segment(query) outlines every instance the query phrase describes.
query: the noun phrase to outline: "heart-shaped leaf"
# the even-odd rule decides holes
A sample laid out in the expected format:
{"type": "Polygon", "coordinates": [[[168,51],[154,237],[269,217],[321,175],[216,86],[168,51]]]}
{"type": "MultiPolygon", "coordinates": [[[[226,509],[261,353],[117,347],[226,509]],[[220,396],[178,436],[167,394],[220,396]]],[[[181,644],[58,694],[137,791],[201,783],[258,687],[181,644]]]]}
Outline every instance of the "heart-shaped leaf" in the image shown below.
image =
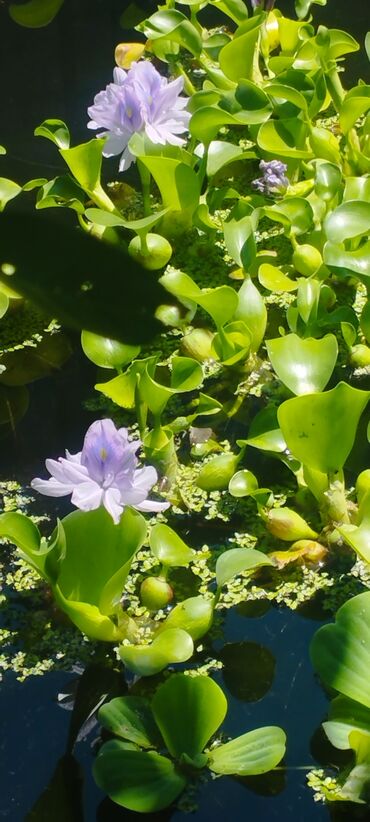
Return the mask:
{"type": "Polygon", "coordinates": [[[170,628],[164,630],[156,636],[150,645],[122,645],[118,648],[121,661],[133,672],[142,676],[150,676],[158,673],[171,664],[175,663],[184,662],[192,656],[194,648],[193,642],[189,633],[181,628],[170,628]]]}
{"type": "Polygon", "coordinates": [[[201,753],[209,740],[217,730],[224,719],[227,711],[227,702],[222,690],[212,679],[206,676],[191,677],[184,674],[179,674],[170,678],[158,688],[152,701],[152,711],[167,747],[172,756],[179,759],[183,753],[192,758],[201,753]]]}
{"type": "Polygon", "coordinates": [[[323,391],[334,369],[338,353],[338,345],[334,335],[329,334],[321,339],[308,338],[302,339],[295,334],[289,334],[277,339],[266,341],[266,345],[269,358],[278,377],[294,394],[304,394],[323,391]]]}
{"type": "Polygon", "coordinates": [[[187,546],[174,530],[164,524],[158,523],[151,529],[150,536],[150,546],[153,553],[162,565],[170,567],[187,567],[194,556],[194,551],[187,546]]]}
{"type": "Polygon", "coordinates": [[[269,557],[261,552],[254,549],[242,548],[237,548],[228,550],[221,554],[216,563],[216,576],[217,586],[220,588],[232,579],[246,571],[250,572],[259,567],[273,564],[269,557]]]}

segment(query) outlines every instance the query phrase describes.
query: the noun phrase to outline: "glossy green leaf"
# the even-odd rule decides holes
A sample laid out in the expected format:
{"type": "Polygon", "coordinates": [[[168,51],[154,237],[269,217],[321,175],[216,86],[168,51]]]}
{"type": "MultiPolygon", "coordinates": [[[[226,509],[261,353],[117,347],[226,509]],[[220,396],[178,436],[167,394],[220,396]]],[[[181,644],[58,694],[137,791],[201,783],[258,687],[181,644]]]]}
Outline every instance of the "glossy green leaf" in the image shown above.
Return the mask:
{"type": "Polygon", "coordinates": [[[162,413],[169,399],[176,394],[191,391],[199,387],[203,380],[203,371],[201,365],[191,358],[185,357],[173,357],[171,362],[170,381],[170,386],[164,385],[155,378],[150,375],[147,368],[143,373],[140,382],[140,394],[150,410],[156,416],[162,413]]]}
{"type": "Polygon", "coordinates": [[[245,3],[241,0],[209,0],[210,4],[221,11],[232,19],[236,23],[240,23],[248,18],[248,12],[245,3]]]}
{"type": "Polygon", "coordinates": [[[52,21],[64,3],[64,0],[30,0],[20,5],[12,2],[9,7],[9,13],[12,19],[17,23],[23,26],[31,28],[37,28],[46,26],[52,21]]]}
{"type": "Polygon", "coordinates": [[[155,280],[152,273],[144,270],[120,249],[77,231],[72,227],[46,219],[40,215],[6,213],[0,216],[0,281],[9,286],[9,277],[1,273],[2,263],[13,264],[16,270],[12,277],[12,288],[37,304],[46,315],[60,319],[64,325],[86,330],[130,344],[141,343],[153,336],[161,326],[154,316],[155,310],[166,298],[166,293],[155,280]],[[145,292],[145,302],[141,299],[145,292]]]}
{"type": "Polygon", "coordinates": [[[213,338],[212,349],[214,355],[226,366],[233,366],[246,360],[250,352],[252,336],[247,326],[244,322],[237,320],[223,326],[213,338]]]}
{"type": "Polygon", "coordinates": [[[191,118],[189,126],[190,133],[202,143],[207,144],[214,140],[218,133],[221,127],[229,125],[244,125],[244,119],[238,119],[238,116],[218,107],[214,105],[203,107],[194,112],[191,118]]]}
{"type": "Polygon", "coordinates": [[[248,440],[238,440],[238,445],[246,444],[259,449],[279,453],[286,451],[287,446],[278,422],[277,415],[277,410],[275,406],[270,405],[260,411],[254,418],[248,432],[248,440]]]}
{"type": "Polygon", "coordinates": [[[201,51],[202,47],[202,40],[198,31],[185,15],[174,9],[162,10],[157,12],[138,26],[138,30],[143,32],[149,40],[155,41],[159,39],[168,40],[173,43],[177,43],[194,55],[198,55],[201,51]]]}
{"type": "Polygon", "coordinates": [[[114,211],[114,206],[102,188],[100,181],[103,152],[105,143],[105,139],[96,138],[73,148],[60,149],[60,153],[68,166],[72,174],[79,184],[92,198],[98,196],[100,205],[103,201],[108,211],[114,211]]]}
{"type": "Polygon", "coordinates": [[[370,203],[355,201],[347,201],[339,206],[327,216],[324,226],[326,233],[329,242],[335,244],[343,243],[345,240],[354,238],[369,233],[370,229],[370,203]]]}
{"type": "Polygon", "coordinates": [[[343,201],[354,200],[360,200],[370,203],[370,175],[364,175],[360,177],[352,176],[345,177],[345,186],[343,194],[343,201]]]}
{"type": "Polygon", "coordinates": [[[358,85],[351,89],[347,94],[342,103],[339,118],[340,127],[344,134],[347,134],[355,124],[357,120],[367,113],[370,108],[370,85],[358,85]]]}
{"type": "Polygon", "coordinates": [[[279,267],[267,263],[263,263],[259,268],[258,275],[258,279],[262,286],[270,291],[281,292],[291,292],[297,289],[298,283],[290,279],[287,275],[283,273],[279,267]]]}
{"type": "Polygon", "coordinates": [[[88,208],[85,212],[86,218],[97,225],[108,227],[122,227],[144,235],[160,221],[164,215],[168,213],[169,209],[163,209],[138,220],[125,220],[117,214],[105,211],[101,209],[93,208],[88,208]]]}
{"type": "Polygon", "coordinates": [[[126,696],[122,697],[118,697],[103,705],[99,711],[98,718],[101,725],[111,733],[135,744],[143,748],[151,748],[157,745],[159,736],[148,700],[139,696],[126,696]]]}
{"type": "Polygon", "coordinates": [[[254,549],[242,548],[237,548],[228,550],[221,554],[216,563],[216,576],[217,586],[220,588],[231,580],[236,576],[238,576],[244,572],[251,572],[260,567],[273,564],[269,557],[261,552],[254,549]]]}
{"type": "Polygon", "coordinates": [[[178,160],[167,157],[148,156],[140,156],[140,160],[150,172],[160,191],[164,206],[175,211],[180,211],[193,213],[199,201],[200,191],[200,184],[199,179],[194,170],[184,163],[178,160]]]}
{"type": "Polygon", "coordinates": [[[303,159],[310,159],[312,156],[312,151],[306,147],[307,127],[302,121],[296,118],[290,118],[279,120],[269,120],[260,127],[257,137],[257,143],[260,148],[274,157],[278,156],[282,158],[303,159]]]}
{"type": "MultiPolygon", "coordinates": [[[[248,29],[238,36],[234,36],[233,40],[222,48],[219,54],[219,64],[226,77],[236,82],[241,79],[252,79],[254,51],[259,35],[262,19],[256,19],[247,21],[248,29]]],[[[244,22],[243,26],[247,25],[244,22]]]]}
{"type": "Polygon", "coordinates": [[[224,453],[213,458],[208,462],[203,465],[196,479],[196,484],[205,491],[212,491],[226,489],[231,478],[234,474],[239,461],[239,456],[232,453],[224,453]]]}
{"type": "Polygon", "coordinates": [[[307,102],[304,96],[297,88],[274,81],[267,83],[264,89],[268,95],[275,99],[287,101],[295,106],[300,110],[307,112],[307,102]]]}
{"type": "Polygon", "coordinates": [[[257,288],[250,277],[247,275],[238,293],[238,305],[234,315],[235,320],[242,320],[246,325],[251,335],[251,351],[256,352],[259,348],[263,340],[267,323],[267,311],[264,300],[257,288]]]}
{"type": "Polygon", "coordinates": [[[46,543],[41,541],[41,536],[37,527],[28,517],[23,514],[15,512],[10,512],[0,515],[0,538],[6,538],[16,545],[22,557],[45,578],[47,576],[45,570],[45,560],[49,549],[46,543]]]}
{"type": "Polygon", "coordinates": [[[257,226],[257,221],[253,215],[246,215],[241,217],[233,216],[233,211],[228,218],[223,224],[224,239],[227,250],[229,254],[239,266],[244,267],[247,271],[252,262],[253,264],[256,254],[255,230],[257,226]]]}
{"type": "Polygon", "coordinates": [[[315,175],[315,194],[326,202],[330,202],[338,193],[342,178],[342,174],[340,168],[335,164],[328,162],[317,163],[315,175]]]}
{"type": "Polygon", "coordinates": [[[155,719],[171,755],[178,759],[183,753],[192,759],[202,752],[205,746],[224,720],[227,710],[227,702],[222,690],[210,677],[204,676],[191,677],[184,674],[179,674],[170,678],[158,688],[152,701],[152,709],[155,719]]]}
{"type": "Polygon", "coordinates": [[[211,750],[209,761],[209,766],[211,770],[219,774],[253,775],[265,773],[277,766],[285,754],[286,738],[285,734],[281,728],[273,726],[268,726],[251,731],[211,750]]]}
{"type": "Polygon", "coordinates": [[[299,235],[313,229],[313,219],[314,217],[311,205],[307,200],[301,197],[289,197],[272,206],[264,206],[264,213],[272,220],[279,222],[294,235],[299,235]]]}
{"type": "MultiPolygon", "coordinates": [[[[9,299],[7,295],[1,290],[1,285],[0,288],[0,319],[5,315],[8,309],[9,305],[9,299]]],[[[2,367],[4,364],[2,361],[1,363],[2,367]]]]}
{"type": "Polygon", "coordinates": [[[295,0],[295,9],[298,19],[302,19],[308,15],[310,8],[312,4],[316,4],[321,6],[325,6],[328,0],[295,0]]]}
{"type": "Polygon", "coordinates": [[[89,512],[75,511],[62,520],[62,524],[66,542],[66,552],[60,567],[53,590],[57,602],[79,628],[90,637],[107,641],[116,641],[122,637],[121,630],[110,617],[120,610],[120,599],[125,581],[134,555],[143,543],[146,536],[146,522],[140,513],[127,508],[121,518],[119,525],[114,525],[113,520],[103,507],[89,512]]]}
{"type": "Polygon", "coordinates": [[[244,470],[237,471],[230,480],[228,488],[230,494],[235,497],[239,498],[251,495],[258,489],[258,483],[257,479],[253,473],[247,469],[242,469],[244,470]]]}
{"type": "Polygon", "coordinates": [[[170,628],[179,628],[185,631],[196,641],[206,634],[212,625],[214,608],[213,599],[208,599],[201,595],[186,599],[179,603],[172,609],[164,622],[162,623],[157,631],[157,635],[170,628]]]}
{"type": "Polygon", "coordinates": [[[334,335],[329,334],[320,339],[307,338],[302,340],[295,334],[289,334],[276,339],[266,341],[268,355],[275,372],[281,381],[295,394],[305,394],[323,391],[332,374],[338,354],[338,345],[334,335]]]}
{"type": "Polygon", "coordinates": [[[370,661],[370,592],[366,592],[353,597],[338,609],[335,623],[323,626],[317,631],[313,638],[310,651],[313,664],[325,684],[364,706],[370,709],[370,686],[368,673],[370,661]]]}
{"type": "Polygon", "coordinates": [[[348,251],[344,250],[342,245],[338,245],[328,242],[324,245],[323,258],[325,265],[343,275],[350,277],[354,274],[361,280],[366,283],[370,274],[370,267],[369,263],[370,257],[370,242],[366,242],[355,251],[348,251]]]}
{"type": "Polygon", "coordinates": [[[110,369],[119,369],[133,360],[140,352],[140,346],[135,346],[125,345],[109,338],[100,336],[87,331],[82,331],[81,338],[81,342],[82,348],[86,356],[95,364],[99,367],[110,369]]]}
{"type": "Polygon", "coordinates": [[[149,645],[119,645],[119,655],[122,662],[132,671],[141,676],[150,676],[158,673],[163,670],[169,665],[174,663],[185,662],[192,656],[194,649],[193,641],[190,635],[184,629],[169,627],[157,635],[149,645]]]}
{"type": "Polygon", "coordinates": [[[67,126],[62,120],[56,119],[48,119],[35,129],[34,134],[36,136],[41,136],[48,139],[62,149],[68,149],[70,144],[70,134],[67,126]]]}
{"type": "Polygon", "coordinates": [[[323,723],[323,728],[331,744],[340,749],[345,750],[351,747],[350,737],[353,730],[360,730],[370,735],[370,708],[362,705],[358,702],[340,695],[333,700],[330,705],[328,721],[323,723]]]}
{"type": "Polygon", "coordinates": [[[365,47],[366,53],[368,57],[369,61],[370,61],[370,31],[366,33],[365,40],[365,47]]]}
{"type": "Polygon", "coordinates": [[[162,565],[170,567],[187,567],[191,561],[194,555],[194,551],[188,547],[182,539],[177,535],[175,531],[165,524],[158,523],[151,529],[150,536],[150,547],[154,555],[162,565]]]}
{"type": "Polygon", "coordinates": [[[111,399],[118,405],[125,408],[133,408],[135,404],[135,398],[136,388],[145,371],[151,374],[154,373],[156,357],[149,357],[141,360],[134,360],[125,373],[114,378],[104,383],[99,383],[95,385],[96,389],[111,399]]]}
{"type": "Polygon", "coordinates": [[[196,298],[197,303],[211,316],[217,326],[221,326],[230,320],[233,316],[236,310],[238,303],[238,297],[234,289],[225,285],[206,291],[202,291],[196,298]]]}
{"type": "Polygon", "coordinates": [[[183,790],[187,782],[186,777],[178,771],[170,760],[153,751],[143,751],[135,750],[133,745],[115,740],[105,744],[100,750],[93,766],[94,777],[99,787],[116,803],[130,810],[142,813],[153,813],[169,806],[183,790]]]}
{"type": "Polygon", "coordinates": [[[272,107],[266,92],[255,83],[250,80],[244,79],[240,79],[235,93],[235,97],[238,103],[242,106],[243,114],[246,123],[251,124],[259,124],[266,121],[271,115],[272,111],[272,107]]]}
{"type": "Polygon", "coordinates": [[[359,514],[360,520],[358,526],[352,525],[342,525],[339,531],[344,540],[348,543],[364,562],[370,562],[370,498],[366,493],[361,501],[359,514]]]}
{"type": "Polygon", "coordinates": [[[0,178],[0,211],[3,211],[8,202],[15,198],[22,191],[22,187],[16,183],[11,180],[4,178],[0,178]]]}
{"type": "Polygon", "coordinates": [[[4,155],[6,154],[6,150],[5,147],[4,147],[0,145],[0,155],[4,155]]]}
{"type": "Polygon", "coordinates": [[[44,182],[40,187],[37,193],[36,208],[38,210],[49,208],[60,207],[69,208],[76,211],[79,214],[83,214],[85,210],[86,199],[86,195],[82,188],[78,185],[70,175],[63,175],[49,181],[44,182]]]}
{"type": "Polygon", "coordinates": [[[324,473],[335,472],[343,468],[354,443],[357,427],[360,417],[370,398],[370,392],[360,390],[341,382],[331,390],[320,394],[309,394],[287,400],[279,407],[277,416],[282,433],[289,449],[296,458],[304,464],[324,473]]]}

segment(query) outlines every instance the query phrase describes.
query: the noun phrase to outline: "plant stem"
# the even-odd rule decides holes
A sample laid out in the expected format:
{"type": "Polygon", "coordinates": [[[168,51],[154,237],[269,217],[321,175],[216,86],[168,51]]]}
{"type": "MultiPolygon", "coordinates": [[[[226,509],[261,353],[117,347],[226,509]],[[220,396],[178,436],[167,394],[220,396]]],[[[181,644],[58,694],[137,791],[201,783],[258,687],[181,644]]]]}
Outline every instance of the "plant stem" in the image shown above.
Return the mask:
{"type": "Polygon", "coordinates": [[[151,174],[141,161],[138,158],[137,164],[141,180],[142,187],[143,203],[144,216],[148,216],[151,212],[150,195],[150,188],[151,174]]]}

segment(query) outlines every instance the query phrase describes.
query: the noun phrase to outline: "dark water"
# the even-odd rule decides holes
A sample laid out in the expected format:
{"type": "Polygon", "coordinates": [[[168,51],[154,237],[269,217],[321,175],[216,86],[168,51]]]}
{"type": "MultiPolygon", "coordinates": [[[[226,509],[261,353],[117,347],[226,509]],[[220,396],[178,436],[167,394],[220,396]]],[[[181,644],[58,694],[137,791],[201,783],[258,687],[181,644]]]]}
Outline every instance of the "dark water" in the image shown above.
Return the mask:
{"type": "MultiPolygon", "coordinates": [[[[235,609],[227,614],[225,629],[226,651],[221,642],[215,644],[213,654],[222,656],[226,668],[215,676],[226,691],[230,707],[223,730],[232,736],[264,724],[280,724],[288,734],[285,770],[266,780],[221,778],[201,787],[197,797],[198,808],[191,817],[177,810],[148,816],[154,821],[195,819],[200,822],[249,819],[254,822],[329,822],[353,822],[358,811],[349,807],[332,809],[313,802],[312,792],[305,785],[306,770],[319,763],[322,751],[314,733],[325,716],[327,705],[325,694],[315,679],[308,657],[309,641],[320,623],[289,610],[272,608],[265,615],[252,618],[235,609]],[[264,694],[250,675],[255,654],[266,661],[264,694]]],[[[33,130],[45,117],[63,118],[71,128],[74,143],[88,139],[86,109],[96,92],[110,80],[115,44],[125,38],[118,23],[124,4],[121,0],[66,0],[65,9],[48,29],[33,31],[23,30],[11,23],[0,3],[0,74],[4,83],[0,119],[0,143],[8,147],[9,156],[0,158],[1,175],[13,177],[21,182],[40,175],[53,176],[62,169],[57,150],[44,140],[33,138],[33,130]]],[[[48,808],[32,818],[34,822],[110,822],[139,819],[139,815],[115,807],[95,786],[90,773],[97,728],[76,747],[75,756],[83,771],[71,759],[60,764],[66,748],[70,715],[58,705],[57,694],[68,690],[75,679],[75,673],[52,673],[19,684],[11,674],[5,676],[0,695],[1,734],[0,819],[15,822],[26,819],[39,796],[45,791],[59,762],[59,777],[50,791],[48,808]]],[[[95,372],[76,355],[57,376],[32,385],[30,409],[17,429],[16,436],[2,443],[1,478],[30,478],[40,472],[45,456],[59,456],[65,447],[78,450],[82,435],[94,415],[81,409],[81,400],[91,393],[95,372]]],[[[348,30],[362,42],[370,23],[368,0],[329,0],[327,8],[314,7],[315,20],[348,30]]],[[[348,59],[347,85],[358,76],[369,77],[369,66],[363,52],[348,59]]],[[[291,11],[292,2],[278,4],[282,10],[291,11]]]]}

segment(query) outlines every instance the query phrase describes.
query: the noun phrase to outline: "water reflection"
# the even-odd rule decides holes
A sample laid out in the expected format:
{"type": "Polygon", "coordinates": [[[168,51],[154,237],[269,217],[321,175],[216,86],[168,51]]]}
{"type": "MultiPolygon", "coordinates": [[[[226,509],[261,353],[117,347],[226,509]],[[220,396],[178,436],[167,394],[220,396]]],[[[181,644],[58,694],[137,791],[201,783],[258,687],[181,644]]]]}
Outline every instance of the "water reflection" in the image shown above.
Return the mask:
{"type": "Polygon", "coordinates": [[[223,664],[222,674],[225,684],[232,695],[241,701],[252,702],[260,700],[270,689],[274,678],[275,666],[275,659],[270,650],[262,645],[252,642],[227,643],[219,653],[219,657],[223,664]]]}

